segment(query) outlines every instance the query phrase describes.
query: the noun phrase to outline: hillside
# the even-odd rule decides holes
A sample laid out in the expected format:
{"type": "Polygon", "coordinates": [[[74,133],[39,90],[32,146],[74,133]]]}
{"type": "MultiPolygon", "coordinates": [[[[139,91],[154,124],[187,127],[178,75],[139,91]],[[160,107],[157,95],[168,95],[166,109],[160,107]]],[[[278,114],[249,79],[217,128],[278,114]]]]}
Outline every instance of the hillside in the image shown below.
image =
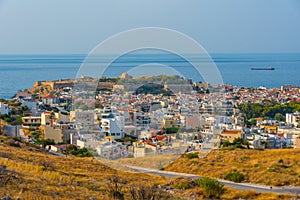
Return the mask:
{"type": "Polygon", "coordinates": [[[189,158],[185,155],[164,168],[165,170],[189,173],[218,178],[225,179],[226,175],[232,172],[236,171],[239,173],[244,175],[244,181],[247,182],[262,184],[266,185],[285,186],[287,185],[300,186],[300,159],[299,155],[300,151],[299,149],[289,149],[267,150],[245,150],[237,149],[232,151],[228,150],[222,150],[210,152],[207,157],[201,158],[189,158]]]}
{"type": "Polygon", "coordinates": [[[135,94],[154,94],[152,95],[163,94],[165,96],[169,96],[173,95],[172,91],[164,89],[164,86],[160,84],[148,83],[144,85],[143,85],[140,87],[136,89],[135,94]]]}
{"type": "Polygon", "coordinates": [[[29,199],[110,199],[107,189],[115,175],[120,179],[119,182],[134,186],[135,183],[140,183],[146,185],[162,184],[166,183],[168,179],[149,175],[117,171],[104,165],[100,162],[91,158],[67,158],[55,156],[48,154],[42,150],[30,144],[20,142],[0,136],[0,179],[1,177],[0,197],[7,196],[14,198],[29,199]]]}
{"type": "MultiPolygon", "coordinates": [[[[157,176],[118,170],[110,168],[99,161],[91,158],[80,158],[60,157],[51,155],[38,147],[21,141],[16,138],[11,138],[0,136],[0,198],[5,197],[9,197],[12,199],[86,199],[93,200],[97,199],[101,200],[118,199],[132,199],[131,194],[142,194],[144,198],[137,197],[136,200],[141,199],[150,199],[150,195],[155,195],[159,199],[172,199],[176,200],[185,199],[203,199],[205,195],[202,189],[197,186],[196,180],[177,178],[166,178],[157,176]]],[[[242,191],[226,188],[226,192],[221,197],[225,199],[289,199],[294,196],[270,194],[259,194],[253,191],[242,191]]],[[[110,167],[110,162],[106,162],[110,167]]]]}

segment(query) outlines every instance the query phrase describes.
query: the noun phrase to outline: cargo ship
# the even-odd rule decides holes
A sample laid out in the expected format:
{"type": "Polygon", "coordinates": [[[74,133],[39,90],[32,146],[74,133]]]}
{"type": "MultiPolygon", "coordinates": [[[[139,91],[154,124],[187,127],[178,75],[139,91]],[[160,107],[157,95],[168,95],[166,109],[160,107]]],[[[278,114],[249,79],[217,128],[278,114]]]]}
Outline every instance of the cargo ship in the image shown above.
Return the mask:
{"type": "Polygon", "coordinates": [[[254,67],[250,69],[252,70],[275,70],[275,68],[271,66],[269,67],[256,68],[254,67]]]}

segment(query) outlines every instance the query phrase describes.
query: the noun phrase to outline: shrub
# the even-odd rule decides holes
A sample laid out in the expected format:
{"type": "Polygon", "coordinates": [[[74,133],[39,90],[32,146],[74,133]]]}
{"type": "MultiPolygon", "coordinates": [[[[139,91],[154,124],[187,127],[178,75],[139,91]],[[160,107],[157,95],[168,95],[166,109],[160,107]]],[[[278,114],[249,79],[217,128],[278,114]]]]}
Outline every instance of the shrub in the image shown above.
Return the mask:
{"type": "Polygon", "coordinates": [[[122,179],[118,176],[117,175],[113,175],[108,178],[109,182],[107,186],[108,186],[106,190],[105,191],[108,195],[109,196],[113,199],[123,200],[124,198],[124,189],[126,182],[126,181],[122,179]]]}
{"type": "Polygon", "coordinates": [[[79,149],[76,154],[75,156],[80,157],[93,157],[93,154],[92,153],[89,149],[85,148],[81,148],[83,149],[79,149]]]}
{"type": "Polygon", "coordinates": [[[210,198],[218,198],[223,194],[225,193],[226,189],[225,189],[223,184],[218,181],[217,180],[206,177],[202,177],[204,178],[198,179],[198,184],[201,189],[202,187],[205,197],[210,198]]]}
{"type": "Polygon", "coordinates": [[[171,198],[170,195],[163,190],[159,188],[159,187],[155,185],[151,186],[144,185],[141,185],[137,186],[131,186],[130,189],[130,195],[131,199],[136,200],[149,200],[147,199],[154,200],[158,200],[162,199],[166,200],[171,198]]]}
{"type": "Polygon", "coordinates": [[[56,142],[52,139],[48,139],[50,138],[46,139],[42,141],[43,147],[46,147],[48,145],[54,145],[55,143],[56,142]]]}
{"type": "Polygon", "coordinates": [[[93,157],[93,152],[89,149],[85,148],[79,149],[74,145],[69,145],[66,150],[66,154],[70,154],[74,155],[78,157],[93,157]]]}
{"type": "Polygon", "coordinates": [[[173,187],[178,189],[185,190],[192,188],[198,185],[195,181],[191,179],[187,179],[182,177],[180,177],[174,180],[174,182],[173,187]]]}
{"type": "Polygon", "coordinates": [[[227,140],[222,143],[223,147],[227,147],[231,145],[231,143],[227,140]]]}
{"type": "Polygon", "coordinates": [[[8,144],[11,146],[16,147],[21,147],[20,142],[17,141],[13,139],[9,139],[11,140],[8,140],[8,144]]]}
{"type": "Polygon", "coordinates": [[[231,172],[226,175],[225,178],[227,180],[239,183],[243,181],[244,179],[244,175],[235,170],[231,172]]]}
{"type": "Polygon", "coordinates": [[[190,159],[196,158],[200,158],[199,157],[198,153],[188,153],[190,154],[186,154],[186,157],[190,159]]]}

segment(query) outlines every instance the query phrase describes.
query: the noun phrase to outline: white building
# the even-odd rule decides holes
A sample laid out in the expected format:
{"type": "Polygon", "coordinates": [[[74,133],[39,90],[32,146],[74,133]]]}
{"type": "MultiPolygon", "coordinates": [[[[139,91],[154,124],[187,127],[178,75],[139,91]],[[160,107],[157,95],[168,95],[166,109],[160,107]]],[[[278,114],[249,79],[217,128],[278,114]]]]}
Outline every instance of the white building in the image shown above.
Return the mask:
{"type": "Polygon", "coordinates": [[[126,145],[124,145],[121,143],[113,141],[108,141],[96,147],[97,154],[101,157],[104,158],[113,160],[116,159],[124,158],[128,157],[128,151],[126,147],[126,145]]]}
{"type": "Polygon", "coordinates": [[[300,112],[296,112],[294,113],[286,113],[286,123],[288,124],[292,124],[296,126],[299,124],[300,120],[300,112]]]}
{"type": "Polygon", "coordinates": [[[106,136],[114,136],[115,139],[119,139],[124,138],[124,133],[120,127],[119,127],[117,122],[116,119],[112,118],[107,118],[105,119],[101,119],[101,130],[105,135],[106,136]]]}
{"type": "Polygon", "coordinates": [[[220,124],[232,124],[232,118],[228,116],[218,115],[216,116],[215,117],[215,122],[217,126],[220,124]]]}
{"type": "Polygon", "coordinates": [[[88,111],[75,111],[75,117],[73,113],[72,114],[70,117],[70,118],[74,118],[69,121],[75,121],[75,123],[79,129],[84,130],[96,130],[97,128],[97,124],[95,122],[97,116],[96,115],[94,111],[90,111],[86,110],[88,111]]]}
{"type": "Polygon", "coordinates": [[[45,105],[46,104],[50,105],[57,104],[59,101],[58,97],[54,95],[49,95],[44,97],[43,96],[42,101],[45,105]]]}
{"type": "Polygon", "coordinates": [[[36,109],[38,104],[37,103],[34,99],[28,98],[23,98],[25,99],[21,99],[20,101],[22,104],[22,106],[27,106],[29,110],[36,109]]]}
{"type": "Polygon", "coordinates": [[[106,108],[102,109],[100,114],[101,116],[101,132],[106,136],[112,136],[116,139],[119,139],[124,138],[124,131],[125,121],[123,116],[117,113],[118,114],[113,113],[112,109],[108,107],[104,107],[106,108]]]}
{"type": "Polygon", "coordinates": [[[0,103],[0,114],[4,115],[2,114],[7,114],[11,111],[10,110],[7,104],[5,104],[1,102],[0,103]]]}

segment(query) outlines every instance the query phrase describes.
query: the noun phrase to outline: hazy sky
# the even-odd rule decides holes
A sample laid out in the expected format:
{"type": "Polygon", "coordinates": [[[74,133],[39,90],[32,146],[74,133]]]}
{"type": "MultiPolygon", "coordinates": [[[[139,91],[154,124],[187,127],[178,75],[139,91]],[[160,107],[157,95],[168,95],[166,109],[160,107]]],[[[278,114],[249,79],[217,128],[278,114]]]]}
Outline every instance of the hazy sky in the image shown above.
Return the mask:
{"type": "Polygon", "coordinates": [[[300,52],[300,0],[208,0],[204,1],[198,0],[25,0],[0,0],[0,54],[42,54],[81,53],[86,54],[100,42],[112,35],[128,29],[150,26],[169,28],[182,32],[190,36],[200,43],[210,53],[245,53],[249,52],[258,53],[291,52],[300,52]]]}

